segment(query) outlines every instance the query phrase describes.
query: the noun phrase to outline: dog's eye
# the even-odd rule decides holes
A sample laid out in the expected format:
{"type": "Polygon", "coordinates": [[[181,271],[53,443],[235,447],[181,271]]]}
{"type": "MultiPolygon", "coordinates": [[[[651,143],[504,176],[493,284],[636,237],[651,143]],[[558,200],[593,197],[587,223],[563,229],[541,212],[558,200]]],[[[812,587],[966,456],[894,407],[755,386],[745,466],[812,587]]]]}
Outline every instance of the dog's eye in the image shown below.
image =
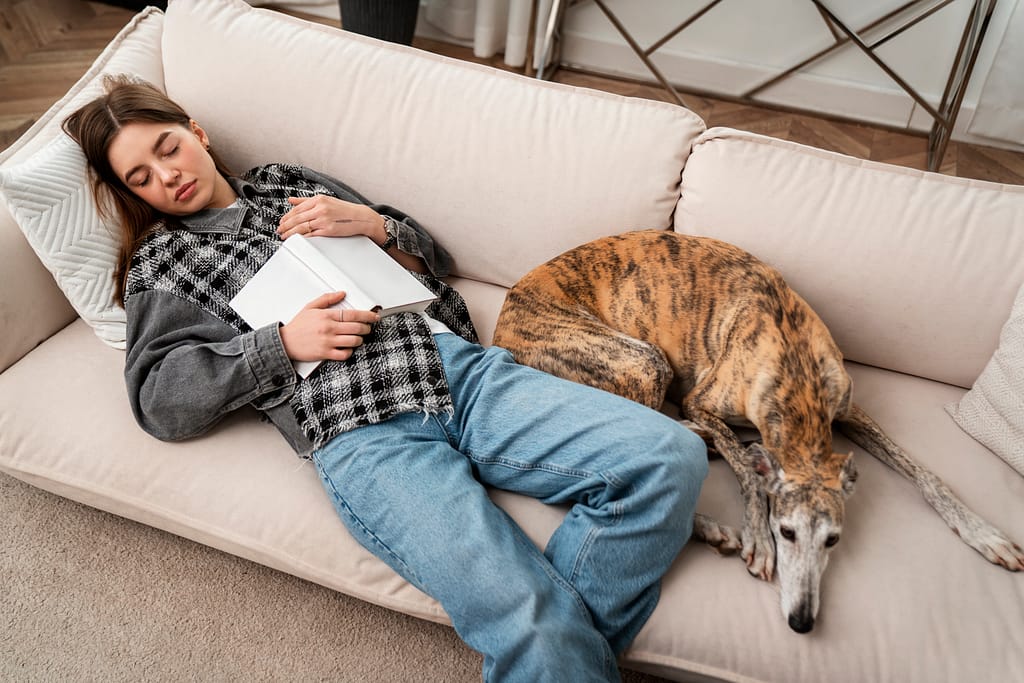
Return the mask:
{"type": "Polygon", "coordinates": [[[826,547],[830,547],[835,546],[838,542],[840,538],[838,534],[830,534],[826,539],[825,543],[826,547]]]}
{"type": "Polygon", "coordinates": [[[788,541],[793,542],[795,541],[796,535],[793,529],[789,527],[785,526],[780,526],[780,532],[783,538],[788,541]]]}

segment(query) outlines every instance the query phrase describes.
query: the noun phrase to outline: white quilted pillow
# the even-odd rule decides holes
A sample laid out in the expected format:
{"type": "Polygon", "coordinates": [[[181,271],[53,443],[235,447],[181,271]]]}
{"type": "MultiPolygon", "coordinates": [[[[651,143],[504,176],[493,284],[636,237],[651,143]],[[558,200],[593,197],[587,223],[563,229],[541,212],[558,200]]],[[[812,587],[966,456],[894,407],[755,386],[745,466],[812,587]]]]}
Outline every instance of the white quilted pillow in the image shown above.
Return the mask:
{"type": "Polygon", "coordinates": [[[73,140],[61,133],[21,164],[0,168],[0,188],[8,206],[31,246],[79,315],[92,327],[101,340],[116,348],[125,349],[126,320],[124,311],[114,303],[113,273],[119,248],[118,229],[101,221],[89,187],[84,154],[73,140]]]}
{"type": "Polygon", "coordinates": [[[1018,291],[1012,311],[1001,332],[999,346],[971,389],[959,402],[948,405],[946,409],[961,428],[1008,463],[1020,473],[1024,475],[1024,284],[1018,291]]]}

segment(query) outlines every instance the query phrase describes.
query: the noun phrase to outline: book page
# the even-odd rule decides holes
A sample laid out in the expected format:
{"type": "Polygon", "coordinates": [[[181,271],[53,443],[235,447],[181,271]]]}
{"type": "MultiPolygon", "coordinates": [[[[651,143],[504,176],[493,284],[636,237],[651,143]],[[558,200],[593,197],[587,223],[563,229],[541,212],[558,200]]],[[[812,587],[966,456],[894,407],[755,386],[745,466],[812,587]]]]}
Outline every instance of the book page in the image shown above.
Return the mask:
{"type": "MultiPolygon", "coordinates": [[[[329,258],[324,252],[325,244],[341,240],[350,240],[356,238],[335,238],[329,237],[307,238],[300,235],[293,235],[284,242],[282,250],[287,250],[311,271],[323,284],[325,291],[345,291],[346,295],[341,307],[362,310],[373,310],[378,304],[359,286],[357,277],[352,277],[335,261],[329,258]]],[[[379,253],[380,249],[370,240],[365,239],[379,253]]]]}
{"type": "MultiPolygon", "coordinates": [[[[332,308],[379,310],[381,316],[403,311],[422,312],[436,297],[430,290],[365,236],[307,238],[293,234],[270,258],[230,302],[231,306],[254,330],[277,322],[287,324],[312,300],[328,292],[345,291],[346,297],[332,308]]],[[[301,377],[307,377],[320,362],[292,362],[301,377]]]]}
{"type": "MultiPolygon", "coordinates": [[[[379,307],[382,315],[406,311],[422,311],[438,297],[365,235],[348,237],[314,237],[305,239],[305,246],[315,247],[325,259],[335,266],[339,283],[346,280],[351,282],[352,303],[358,308],[369,310],[379,307]]],[[[314,259],[306,259],[306,263],[313,263],[314,259]]]]}
{"type": "MultiPolygon", "coordinates": [[[[299,311],[317,297],[335,290],[289,250],[281,247],[261,268],[228,304],[255,330],[274,323],[289,323],[299,311]]],[[[293,366],[298,374],[305,378],[318,366],[320,362],[302,361],[293,361],[293,366]]],[[[334,308],[353,308],[346,298],[334,308]]]]}
{"type": "Polygon", "coordinates": [[[304,307],[312,300],[331,290],[329,285],[288,250],[281,248],[275,253],[230,302],[231,306],[254,330],[276,322],[287,324],[304,307]]]}

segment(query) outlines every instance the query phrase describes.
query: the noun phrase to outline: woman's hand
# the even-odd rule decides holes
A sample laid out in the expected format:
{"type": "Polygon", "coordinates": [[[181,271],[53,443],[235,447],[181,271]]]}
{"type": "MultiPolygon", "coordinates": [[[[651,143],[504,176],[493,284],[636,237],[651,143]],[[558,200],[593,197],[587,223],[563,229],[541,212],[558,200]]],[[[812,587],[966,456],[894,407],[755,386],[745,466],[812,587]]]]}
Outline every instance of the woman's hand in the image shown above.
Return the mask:
{"type": "Polygon", "coordinates": [[[330,307],[344,300],[345,292],[323,294],[309,303],[288,323],[280,328],[280,334],[286,353],[290,359],[299,361],[346,360],[352,355],[354,349],[363,343],[363,337],[372,331],[372,325],[379,321],[380,317],[376,312],[330,307]]]}
{"type": "Polygon", "coordinates": [[[292,207],[279,221],[278,233],[283,240],[295,234],[310,236],[327,236],[338,237],[356,235],[366,235],[379,245],[387,239],[383,218],[368,206],[345,201],[337,198],[325,195],[316,195],[312,197],[289,197],[288,200],[292,207]]]}

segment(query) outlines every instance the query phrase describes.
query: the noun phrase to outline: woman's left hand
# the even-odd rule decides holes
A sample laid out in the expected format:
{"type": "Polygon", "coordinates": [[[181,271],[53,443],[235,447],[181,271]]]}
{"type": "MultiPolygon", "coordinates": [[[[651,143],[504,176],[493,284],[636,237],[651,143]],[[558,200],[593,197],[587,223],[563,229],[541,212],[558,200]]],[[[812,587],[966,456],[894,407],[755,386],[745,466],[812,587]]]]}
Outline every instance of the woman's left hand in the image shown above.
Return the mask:
{"type": "Polygon", "coordinates": [[[356,235],[366,235],[379,244],[387,238],[382,217],[368,206],[345,201],[337,198],[325,195],[317,195],[310,197],[289,197],[288,200],[292,207],[280,220],[277,232],[283,240],[295,234],[307,236],[327,236],[338,237],[356,235]]]}

